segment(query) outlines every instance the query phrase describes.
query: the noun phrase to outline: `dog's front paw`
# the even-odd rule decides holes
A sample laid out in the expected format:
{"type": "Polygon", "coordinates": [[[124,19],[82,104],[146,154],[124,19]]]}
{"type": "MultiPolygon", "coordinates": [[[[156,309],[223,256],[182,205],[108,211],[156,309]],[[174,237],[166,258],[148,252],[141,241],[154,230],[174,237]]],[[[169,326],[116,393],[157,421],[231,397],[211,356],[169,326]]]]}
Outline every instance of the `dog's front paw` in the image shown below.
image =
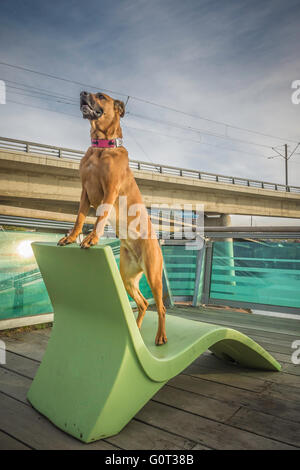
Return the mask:
{"type": "Polygon", "coordinates": [[[99,238],[95,233],[91,232],[89,235],[84,238],[80,245],[81,247],[85,249],[95,245],[98,243],[99,238]]]}
{"type": "Polygon", "coordinates": [[[62,246],[63,246],[74,243],[76,240],[76,238],[74,238],[69,235],[67,236],[66,236],[62,238],[58,241],[57,245],[62,246]]]}

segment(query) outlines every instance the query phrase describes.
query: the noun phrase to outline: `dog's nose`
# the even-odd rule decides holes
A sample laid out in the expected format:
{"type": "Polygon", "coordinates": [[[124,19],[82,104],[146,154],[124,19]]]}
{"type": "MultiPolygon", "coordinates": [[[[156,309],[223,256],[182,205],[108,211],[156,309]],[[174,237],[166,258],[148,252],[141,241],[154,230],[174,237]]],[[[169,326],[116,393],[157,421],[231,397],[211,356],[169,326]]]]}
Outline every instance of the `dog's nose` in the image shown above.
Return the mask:
{"type": "Polygon", "coordinates": [[[87,97],[88,96],[88,92],[84,91],[83,90],[80,94],[81,97],[87,97]]]}

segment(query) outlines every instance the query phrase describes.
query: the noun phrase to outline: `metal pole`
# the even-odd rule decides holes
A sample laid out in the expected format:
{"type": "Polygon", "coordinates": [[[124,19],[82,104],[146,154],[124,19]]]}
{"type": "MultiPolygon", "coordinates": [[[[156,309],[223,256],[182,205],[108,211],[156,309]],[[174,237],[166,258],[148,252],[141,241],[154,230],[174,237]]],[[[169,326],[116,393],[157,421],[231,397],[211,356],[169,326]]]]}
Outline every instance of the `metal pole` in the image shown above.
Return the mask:
{"type": "Polygon", "coordinates": [[[285,185],[288,186],[288,147],[286,143],[284,146],[285,151],[284,155],[285,161],[285,185]]]}

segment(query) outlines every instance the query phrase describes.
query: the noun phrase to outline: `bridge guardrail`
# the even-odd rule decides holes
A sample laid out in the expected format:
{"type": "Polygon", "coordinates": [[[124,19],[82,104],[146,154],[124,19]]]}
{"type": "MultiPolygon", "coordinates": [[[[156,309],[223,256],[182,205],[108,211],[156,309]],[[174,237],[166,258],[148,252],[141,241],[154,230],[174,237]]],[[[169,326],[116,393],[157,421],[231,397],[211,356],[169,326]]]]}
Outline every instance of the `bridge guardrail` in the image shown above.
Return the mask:
{"type": "MultiPolygon", "coordinates": [[[[129,165],[131,169],[139,171],[146,171],[158,173],[165,175],[182,177],[207,181],[216,182],[241,186],[271,190],[282,192],[300,193],[300,187],[256,180],[224,175],[189,169],[165,165],[161,165],[148,162],[130,160],[129,165]]],[[[19,151],[34,154],[39,154],[78,161],[81,159],[85,152],[71,149],[15,139],[0,137],[0,149],[19,151]]]]}

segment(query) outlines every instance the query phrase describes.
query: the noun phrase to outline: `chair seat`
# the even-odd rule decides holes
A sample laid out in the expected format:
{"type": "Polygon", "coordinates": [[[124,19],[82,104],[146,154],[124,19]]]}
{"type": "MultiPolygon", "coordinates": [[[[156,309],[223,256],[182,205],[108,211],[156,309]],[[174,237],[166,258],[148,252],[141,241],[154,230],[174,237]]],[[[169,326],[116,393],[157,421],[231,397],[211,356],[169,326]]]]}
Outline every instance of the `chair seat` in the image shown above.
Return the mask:
{"type": "Polygon", "coordinates": [[[144,344],[151,355],[151,361],[148,362],[144,355],[140,354],[141,363],[144,368],[146,373],[154,380],[168,380],[179,373],[204,352],[209,349],[218,356],[230,361],[236,362],[246,367],[267,370],[279,371],[281,367],[275,359],[252,339],[236,330],[229,328],[183,318],[168,314],[166,319],[167,329],[168,343],[162,346],[157,347],[154,343],[154,333],[157,327],[157,313],[153,311],[149,311],[144,318],[141,330],[141,334],[144,344]]]}

